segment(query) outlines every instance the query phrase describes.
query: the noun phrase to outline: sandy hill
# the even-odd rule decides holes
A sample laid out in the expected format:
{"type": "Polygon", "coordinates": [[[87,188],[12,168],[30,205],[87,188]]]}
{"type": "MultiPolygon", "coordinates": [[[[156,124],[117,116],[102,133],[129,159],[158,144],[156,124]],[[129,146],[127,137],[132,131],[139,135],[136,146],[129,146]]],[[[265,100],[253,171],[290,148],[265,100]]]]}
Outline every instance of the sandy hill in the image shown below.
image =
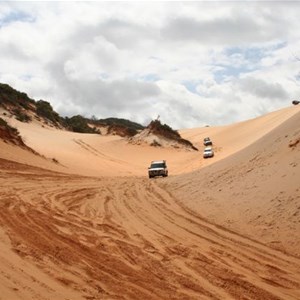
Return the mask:
{"type": "Polygon", "coordinates": [[[197,151],[199,150],[188,140],[182,138],[180,134],[177,130],[173,130],[171,127],[166,124],[162,124],[157,118],[156,120],[151,121],[149,125],[144,129],[137,134],[130,138],[129,142],[133,144],[143,145],[148,145],[156,147],[163,147],[187,150],[192,151],[192,150],[197,151]]]}
{"type": "Polygon", "coordinates": [[[0,140],[0,247],[0,299],[205,299],[300,299],[300,218],[299,214],[300,176],[300,107],[293,106],[248,121],[221,127],[208,127],[180,130],[180,135],[191,141],[201,151],[186,151],[174,148],[164,148],[130,144],[126,138],[69,132],[35,122],[26,123],[7,117],[10,125],[17,128],[26,144],[41,155],[37,155],[25,149],[0,140]],[[148,164],[155,159],[167,159],[170,177],[150,180],[146,177],[148,164]],[[207,160],[202,159],[203,139],[206,135],[212,139],[216,157],[207,160]]]}
{"type": "MultiPolygon", "coordinates": [[[[258,238],[279,249],[299,255],[300,241],[300,183],[299,179],[300,165],[300,112],[278,125],[278,114],[269,115],[270,120],[276,127],[241,150],[214,164],[191,173],[175,177],[164,183],[173,194],[184,202],[187,207],[198,212],[213,222],[217,222],[233,230],[246,233],[254,239],[258,238]]],[[[263,118],[253,120],[253,127],[247,128],[248,138],[250,130],[258,130],[254,123],[264,119],[263,118]]],[[[233,132],[229,139],[237,134],[233,132]]]]}

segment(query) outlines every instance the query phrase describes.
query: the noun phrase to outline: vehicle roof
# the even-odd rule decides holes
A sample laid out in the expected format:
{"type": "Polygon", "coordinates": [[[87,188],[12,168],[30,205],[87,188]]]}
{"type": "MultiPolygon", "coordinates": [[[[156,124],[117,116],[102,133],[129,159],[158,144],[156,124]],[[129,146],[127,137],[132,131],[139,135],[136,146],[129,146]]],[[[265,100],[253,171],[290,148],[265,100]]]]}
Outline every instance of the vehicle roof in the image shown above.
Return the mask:
{"type": "Polygon", "coordinates": [[[205,151],[209,151],[212,150],[212,147],[207,147],[203,150],[205,151]]]}
{"type": "Polygon", "coordinates": [[[166,163],[166,160],[159,160],[155,161],[151,161],[151,165],[153,163],[166,163]]]}

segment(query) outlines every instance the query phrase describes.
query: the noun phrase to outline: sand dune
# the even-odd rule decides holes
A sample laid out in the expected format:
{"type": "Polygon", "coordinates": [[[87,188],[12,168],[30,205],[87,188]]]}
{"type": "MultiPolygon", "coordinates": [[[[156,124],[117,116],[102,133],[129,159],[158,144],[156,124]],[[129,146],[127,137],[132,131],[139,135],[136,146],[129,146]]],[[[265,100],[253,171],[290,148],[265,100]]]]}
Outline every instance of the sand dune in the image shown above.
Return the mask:
{"type": "Polygon", "coordinates": [[[190,208],[201,213],[205,210],[205,217],[234,230],[248,235],[272,246],[299,256],[300,240],[300,183],[299,179],[300,171],[300,149],[295,142],[300,140],[300,112],[287,120],[247,147],[219,162],[193,173],[171,179],[166,183],[169,189],[190,208]]]}
{"type": "Polygon", "coordinates": [[[204,160],[200,152],[132,145],[120,137],[79,134],[42,127],[38,124],[25,124],[14,121],[28,145],[41,154],[40,156],[0,141],[0,222],[1,226],[0,237],[0,299],[300,299],[300,259],[299,255],[300,237],[300,172],[300,145],[297,141],[300,137],[300,108],[294,106],[252,120],[223,127],[210,127],[181,130],[180,134],[202,150],[202,139],[207,135],[212,138],[217,153],[213,159],[204,160]],[[147,175],[147,166],[152,159],[168,159],[170,177],[148,180],[147,175]]]}

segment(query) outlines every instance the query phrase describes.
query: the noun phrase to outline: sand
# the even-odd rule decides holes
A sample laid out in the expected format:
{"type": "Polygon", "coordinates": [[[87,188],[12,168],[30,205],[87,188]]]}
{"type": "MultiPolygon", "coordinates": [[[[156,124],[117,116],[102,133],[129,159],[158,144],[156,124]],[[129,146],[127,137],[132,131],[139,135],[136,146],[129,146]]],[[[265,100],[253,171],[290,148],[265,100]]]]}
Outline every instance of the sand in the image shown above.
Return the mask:
{"type": "Polygon", "coordinates": [[[248,121],[221,127],[209,127],[180,130],[182,137],[191,140],[200,151],[188,151],[129,144],[127,140],[119,137],[72,133],[34,123],[26,124],[10,119],[10,123],[18,128],[27,145],[39,152],[40,156],[0,141],[0,246],[0,299],[231,299],[300,299],[300,141],[300,107],[292,106],[248,121]],[[147,168],[151,160],[167,159],[170,177],[148,180],[147,168]],[[209,135],[214,142],[215,158],[202,159],[202,139],[209,135]]]}

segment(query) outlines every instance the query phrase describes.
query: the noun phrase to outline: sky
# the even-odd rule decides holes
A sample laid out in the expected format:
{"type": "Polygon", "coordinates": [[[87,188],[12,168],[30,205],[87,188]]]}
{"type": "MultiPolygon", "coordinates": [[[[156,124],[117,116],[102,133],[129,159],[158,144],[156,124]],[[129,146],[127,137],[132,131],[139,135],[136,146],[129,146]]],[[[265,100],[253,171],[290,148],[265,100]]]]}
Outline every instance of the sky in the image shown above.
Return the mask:
{"type": "Polygon", "coordinates": [[[160,120],[175,129],[192,128],[207,126],[221,126],[254,118],[291,105],[292,100],[300,100],[300,1],[168,1],[164,2],[94,1],[52,1],[48,2],[0,1],[0,82],[8,84],[37,101],[41,99],[50,103],[61,116],[81,115],[87,117],[106,118],[111,117],[124,118],[145,125],[160,115],[160,120]]]}

